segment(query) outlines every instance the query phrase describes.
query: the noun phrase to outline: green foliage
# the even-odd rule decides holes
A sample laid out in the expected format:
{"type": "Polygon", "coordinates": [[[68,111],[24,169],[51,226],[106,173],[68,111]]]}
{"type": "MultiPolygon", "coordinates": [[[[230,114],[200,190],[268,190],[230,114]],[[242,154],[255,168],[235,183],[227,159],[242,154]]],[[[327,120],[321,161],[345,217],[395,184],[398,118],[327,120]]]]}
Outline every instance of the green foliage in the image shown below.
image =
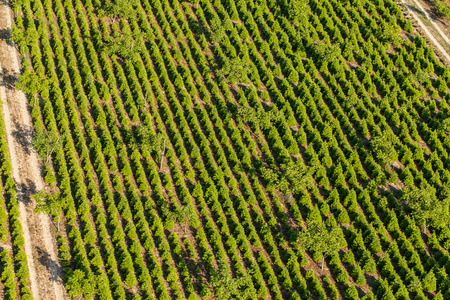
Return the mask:
{"type": "Polygon", "coordinates": [[[374,155],[379,162],[383,164],[385,168],[389,168],[390,162],[396,158],[396,151],[394,147],[395,139],[391,132],[384,131],[381,135],[377,136],[371,138],[370,143],[371,149],[374,155]]]}
{"type": "Polygon", "coordinates": [[[440,228],[448,225],[449,219],[449,197],[441,200],[436,197],[435,190],[430,186],[422,186],[420,189],[415,187],[404,189],[402,199],[409,204],[412,216],[419,225],[423,227],[423,231],[426,232],[427,226],[432,226],[436,228],[440,228]]]}
{"type": "Polygon", "coordinates": [[[250,123],[258,126],[262,129],[266,130],[272,127],[274,122],[278,122],[282,120],[284,116],[280,111],[273,109],[265,112],[262,108],[258,109],[259,110],[247,106],[243,106],[238,109],[239,115],[243,117],[244,122],[250,123]]]}
{"type": "Polygon", "coordinates": [[[189,226],[193,224],[193,223],[196,219],[196,214],[194,209],[191,205],[187,204],[188,205],[183,205],[176,208],[174,212],[169,213],[169,218],[180,225],[186,235],[188,227],[189,226]]]}
{"type": "Polygon", "coordinates": [[[352,300],[354,300],[359,299],[358,292],[355,286],[351,285],[347,287],[345,294],[345,299],[352,300]]]}
{"type": "MultiPolygon", "coordinates": [[[[57,184],[50,188],[61,191],[64,209],[51,210],[53,199],[41,194],[37,209],[58,216],[62,210],[68,225],[67,240],[59,239],[60,255],[71,296],[91,299],[95,288],[98,299],[194,299],[198,297],[220,299],[313,299],[339,298],[356,299],[369,284],[379,299],[424,299],[428,290],[448,299],[447,281],[449,234],[447,226],[432,226],[433,236],[424,239],[414,224],[433,223],[427,216],[430,204],[406,207],[405,211],[421,211],[414,219],[407,216],[398,201],[400,192],[386,191],[404,186],[434,186],[440,202],[446,202],[445,187],[450,181],[448,152],[450,145],[447,126],[450,74],[423,38],[416,35],[395,1],[330,0],[248,1],[115,1],[14,1],[15,14],[14,38],[24,56],[22,88],[37,99],[31,113],[35,126],[61,135],[64,147],[54,149],[53,164],[44,168],[45,182],[57,184]],[[329,257],[330,279],[323,284],[312,268],[303,269],[309,262],[302,246],[318,261],[329,257]],[[402,42],[398,26],[411,31],[402,42]],[[299,234],[298,244],[295,228],[302,227],[306,218],[307,227],[299,234]],[[379,279],[365,282],[365,271],[379,279]],[[341,260],[337,249],[347,248],[341,260]],[[181,244],[177,225],[184,232],[181,244]],[[113,24],[102,16],[113,17],[113,24]],[[386,178],[396,185],[386,185],[386,178]]],[[[0,240],[13,243],[14,261],[1,261],[4,290],[17,292],[9,298],[31,299],[14,181],[6,142],[1,140],[0,155],[5,203],[0,206],[0,240]]],[[[370,291],[363,298],[376,299],[370,291]]]]}
{"type": "Polygon", "coordinates": [[[40,159],[44,161],[44,159],[47,163],[52,153],[58,150],[61,146],[60,138],[54,132],[46,130],[36,129],[36,135],[32,138],[32,142],[31,147],[37,152],[40,159]]]}
{"type": "Polygon", "coordinates": [[[249,64],[242,61],[239,57],[231,58],[231,59],[227,57],[223,63],[221,67],[217,72],[218,76],[226,79],[228,83],[232,84],[241,83],[247,83],[248,81],[249,64]]]}
{"type": "Polygon", "coordinates": [[[305,228],[299,233],[298,240],[301,245],[310,251],[322,254],[323,258],[322,263],[322,272],[323,270],[325,257],[337,252],[341,247],[340,237],[340,233],[341,229],[337,227],[327,228],[323,223],[321,224],[313,221],[307,222],[307,228],[305,228]]]}
{"type": "Polygon", "coordinates": [[[315,50],[318,56],[323,63],[328,63],[332,62],[340,57],[341,53],[341,49],[340,48],[337,44],[330,46],[323,42],[319,42],[315,47],[315,50]]]}
{"type": "Polygon", "coordinates": [[[117,18],[123,18],[128,19],[134,17],[135,11],[134,7],[139,4],[139,0],[113,0],[105,2],[103,9],[103,12],[109,17],[113,18],[113,22],[117,18]]]}
{"type": "Polygon", "coordinates": [[[113,37],[108,37],[104,46],[106,51],[110,55],[118,54],[118,55],[127,61],[131,61],[140,53],[146,49],[145,47],[144,34],[140,33],[125,34],[115,31],[113,37]]]}
{"type": "Polygon", "coordinates": [[[433,271],[432,270],[428,272],[427,272],[423,278],[422,281],[422,286],[424,291],[428,292],[432,292],[436,291],[436,277],[433,271]]]}
{"type": "Polygon", "coordinates": [[[92,299],[94,294],[95,282],[91,281],[86,275],[86,273],[79,269],[76,269],[69,277],[66,282],[66,288],[70,297],[79,297],[83,296],[87,299],[92,299]]]}
{"type": "Polygon", "coordinates": [[[59,232],[60,228],[60,222],[63,205],[63,201],[61,197],[59,192],[55,192],[51,194],[48,194],[41,190],[41,191],[31,197],[36,203],[35,207],[34,212],[40,214],[40,213],[50,215],[56,222],[55,226],[59,232]]]}
{"type": "Polygon", "coordinates": [[[212,269],[211,274],[210,285],[213,291],[216,298],[220,300],[233,299],[245,299],[250,296],[248,286],[251,280],[248,275],[233,277],[228,265],[225,261],[219,260],[217,269],[212,269]]]}
{"type": "Polygon", "coordinates": [[[313,168],[303,165],[299,159],[296,163],[291,162],[287,164],[281,165],[280,171],[272,169],[265,167],[262,168],[261,174],[263,178],[273,186],[277,188],[285,194],[290,193],[294,194],[298,193],[306,188],[311,187],[314,183],[312,175],[314,170],[313,168]]]}
{"type": "Polygon", "coordinates": [[[140,125],[135,128],[135,131],[139,148],[144,152],[152,152],[154,151],[158,153],[163,150],[164,141],[164,137],[161,133],[159,134],[154,134],[153,132],[148,126],[140,125]]]}
{"type": "Polygon", "coordinates": [[[226,37],[226,28],[228,24],[227,24],[218,18],[213,18],[210,23],[211,35],[212,38],[214,42],[219,43],[226,37]]]}
{"type": "Polygon", "coordinates": [[[287,14],[288,19],[292,22],[290,23],[302,25],[306,23],[308,18],[308,16],[310,13],[310,7],[308,2],[310,2],[307,0],[284,0],[283,3],[283,7],[287,14]]]}
{"type": "Polygon", "coordinates": [[[37,97],[38,94],[48,90],[49,86],[48,80],[46,77],[36,73],[26,72],[21,75],[19,75],[19,79],[16,83],[16,88],[34,97],[34,105],[36,105],[37,97]]]}

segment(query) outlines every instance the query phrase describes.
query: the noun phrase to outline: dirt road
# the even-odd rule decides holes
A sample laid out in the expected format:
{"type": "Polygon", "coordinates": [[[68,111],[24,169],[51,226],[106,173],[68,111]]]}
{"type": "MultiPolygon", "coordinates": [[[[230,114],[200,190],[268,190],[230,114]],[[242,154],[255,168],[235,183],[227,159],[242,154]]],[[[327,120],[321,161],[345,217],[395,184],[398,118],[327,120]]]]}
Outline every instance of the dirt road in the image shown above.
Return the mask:
{"type": "Polygon", "coordinates": [[[25,241],[25,251],[27,255],[31,289],[33,299],[55,299],[59,300],[68,298],[61,278],[62,274],[62,269],[59,262],[55,240],[51,233],[51,220],[45,215],[37,215],[33,213],[34,204],[29,196],[45,187],[41,174],[39,161],[36,153],[30,150],[29,146],[32,130],[32,121],[28,109],[27,100],[24,94],[13,87],[14,81],[20,72],[20,60],[16,50],[9,41],[12,18],[12,13],[9,7],[4,3],[0,1],[0,31],[3,35],[0,39],[0,64],[2,68],[0,72],[0,77],[5,84],[0,85],[0,96],[2,100],[3,115],[5,122],[9,152],[13,168],[12,173],[18,187],[18,194],[20,217],[23,228],[23,234],[25,241]]]}
{"type": "MultiPolygon", "coordinates": [[[[413,10],[406,2],[405,0],[402,0],[402,4],[407,8],[409,12],[417,22],[422,29],[425,33],[426,35],[439,50],[446,59],[448,64],[449,62],[450,64],[450,56],[449,54],[434,36],[429,30],[419,17],[413,10]]],[[[440,29],[430,17],[423,8],[417,1],[413,0],[414,3],[421,9],[425,16],[442,36],[445,40],[447,42],[449,42],[448,38],[440,29]]]]}

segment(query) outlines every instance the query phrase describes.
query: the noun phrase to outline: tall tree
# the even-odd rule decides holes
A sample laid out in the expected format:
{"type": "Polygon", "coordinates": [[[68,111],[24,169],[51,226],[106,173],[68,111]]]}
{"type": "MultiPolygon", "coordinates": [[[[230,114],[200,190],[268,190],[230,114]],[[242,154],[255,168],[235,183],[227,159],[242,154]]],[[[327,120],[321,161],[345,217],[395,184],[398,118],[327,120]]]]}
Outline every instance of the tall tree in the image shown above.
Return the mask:
{"type": "Polygon", "coordinates": [[[26,72],[19,76],[19,80],[16,84],[16,88],[23,91],[25,93],[30,95],[34,97],[34,105],[36,105],[37,95],[48,88],[48,81],[46,77],[35,73],[30,72],[26,72]]]}
{"type": "Polygon", "coordinates": [[[449,203],[450,205],[449,197],[441,200],[437,198],[434,189],[430,186],[422,186],[420,189],[416,187],[408,188],[410,187],[404,189],[402,197],[403,201],[407,202],[411,211],[411,214],[415,220],[422,228],[425,234],[428,226],[432,226],[438,228],[440,228],[448,225],[450,215],[449,210],[449,203]]]}
{"type": "Polygon", "coordinates": [[[39,214],[42,213],[47,215],[51,218],[54,225],[60,232],[60,224],[62,209],[62,200],[59,192],[48,194],[42,190],[36,194],[32,196],[32,199],[36,201],[36,206],[34,212],[39,214]]]}
{"type": "Polygon", "coordinates": [[[246,106],[241,106],[238,111],[240,116],[242,116],[244,122],[245,122],[257,125],[262,129],[270,129],[272,126],[272,122],[276,122],[280,121],[284,119],[284,114],[278,110],[274,105],[274,108],[266,112],[263,108],[256,109],[252,107],[246,106]]]}
{"type": "Polygon", "coordinates": [[[371,138],[370,143],[371,149],[376,158],[379,162],[383,164],[384,168],[388,167],[393,159],[395,159],[396,155],[394,144],[395,141],[392,132],[384,131],[381,135],[377,136],[371,138]]]}
{"type": "Polygon", "coordinates": [[[298,240],[301,245],[310,251],[314,252],[321,253],[322,257],[322,272],[323,270],[325,257],[337,252],[338,252],[341,247],[340,239],[341,237],[341,230],[339,227],[335,227],[327,228],[324,223],[322,223],[315,221],[308,221],[306,230],[305,228],[299,234],[298,240]]]}
{"type": "Polygon", "coordinates": [[[172,214],[174,221],[178,223],[182,229],[185,234],[187,233],[187,228],[192,224],[195,219],[195,211],[194,209],[191,205],[187,204],[176,208],[175,212],[172,213],[172,214]]]}
{"type": "Polygon", "coordinates": [[[164,157],[166,145],[165,140],[163,134],[160,133],[155,135],[149,126],[141,125],[136,127],[135,131],[137,139],[138,145],[142,151],[153,152],[157,152],[160,158],[160,167],[161,169],[164,157]]]}
{"type": "Polygon", "coordinates": [[[136,54],[140,53],[145,50],[144,33],[124,33],[116,31],[113,35],[113,37],[106,38],[105,45],[105,49],[109,55],[115,54],[121,57],[127,62],[131,62],[136,58],[136,54]]]}
{"type": "Polygon", "coordinates": [[[127,19],[134,18],[136,14],[135,6],[139,5],[139,0],[112,0],[108,2],[106,2],[106,3],[103,10],[104,13],[111,18],[114,23],[116,19],[117,18],[123,18],[127,19]]]}
{"type": "Polygon", "coordinates": [[[294,24],[298,24],[302,25],[307,23],[306,22],[311,11],[309,5],[308,6],[309,1],[307,0],[284,0],[283,7],[287,17],[290,22],[294,24]]]}
{"type": "Polygon", "coordinates": [[[450,132],[450,118],[447,118],[443,120],[440,124],[439,129],[443,131],[445,134],[449,134],[450,132]]]}
{"type": "Polygon", "coordinates": [[[228,83],[232,84],[239,83],[247,83],[248,79],[247,75],[250,69],[249,63],[245,63],[238,57],[236,57],[231,59],[227,57],[222,65],[221,69],[218,70],[217,73],[220,77],[224,77],[228,83]]]}
{"type": "Polygon", "coordinates": [[[251,279],[249,275],[244,275],[234,278],[228,265],[225,261],[220,259],[218,262],[218,269],[212,269],[211,274],[210,285],[213,290],[215,296],[218,300],[239,299],[247,299],[250,297],[251,291],[248,287],[250,284],[251,279]]]}
{"type": "Polygon", "coordinates": [[[211,36],[214,43],[219,43],[225,38],[226,34],[226,27],[224,22],[217,17],[214,17],[210,22],[211,36]]]}
{"type": "Polygon", "coordinates": [[[334,60],[339,58],[341,54],[341,50],[338,44],[331,45],[331,46],[327,44],[324,42],[320,42],[315,46],[315,50],[318,56],[322,61],[322,63],[329,63],[333,61],[334,60]]]}
{"type": "Polygon", "coordinates": [[[23,30],[15,25],[17,24],[12,24],[11,31],[12,29],[12,40],[17,44],[22,55],[25,55],[25,51],[27,46],[32,45],[33,42],[39,39],[39,35],[37,31],[34,27],[32,28],[27,28],[27,30],[23,30]]]}
{"type": "Polygon", "coordinates": [[[84,295],[86,299],[92,299],[94,295],[95,286],[95,282],[88,277],[85,272],[77,268],[69,277],[66,282],[66,288],[70,297],[75,298],[81,299],[84,295]]]}
{"type": "Polygon", "coordinates": [[[32,148],[37,152],[40,159],[45,161],[47,164],[51,155],[57,148],[61,146],[60,139],[57,134],[51,131],[40,129],[36,129],[36,133],[32,140],[32,148]]]}
{"type": "Polygon", "coordinates": [[[292,162],[282,165],[279,171],[275,169],[264,167],[262,167],[261,174],[264,179],[272,186],[278,188],[282,192],[286,194],[290,193],[294,194],[297,193],[303,189],[308,188],[312,186],[314,182],[312,175],[315,169],[314,168],[305,166],[299,159],[296,163],[292,162]]]}
{"type": "Polygon", "coordinates": [[[401,37],[398,35],[401,33],[401,29],[399,26],[391,24],[392,23],[383,23],[379,28],[377,34],[378,38],[385,42],[391,42],[394,46],[398,46],[401,42],[401,37]]]}
{"type": "Polygon", "coordinates": [[[311,187],[314,183],[312,175],[314,171],[314,169],[310,167],[305,166],[299,159],[296,163],[291,162],[287,164],[281,165],[281,171],[286,182],[285,185],[289,184],[289,189],[293,194],[297,193],[302,189],[311,187]]]}

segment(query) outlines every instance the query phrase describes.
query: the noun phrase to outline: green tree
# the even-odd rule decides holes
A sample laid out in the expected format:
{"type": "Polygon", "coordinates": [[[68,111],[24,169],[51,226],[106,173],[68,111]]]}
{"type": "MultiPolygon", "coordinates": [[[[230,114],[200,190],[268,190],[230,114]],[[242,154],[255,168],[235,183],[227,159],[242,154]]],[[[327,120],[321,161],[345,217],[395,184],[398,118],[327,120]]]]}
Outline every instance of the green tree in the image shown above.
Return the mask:
{"type": "Polygon", "coordinates": [[[112,37],[107,37],[105,45],[105,49],[109,55],[115,54],[121,57],[127,62],[131,62],[136,58],[136,54],[140,53],[145,50],[144,33],[131,33],[131,34],[115,31],[112,37]]]}
{"type": "Polygon", "coordinates": [[[449,213],[449,198],[447,198],[440,200],[436,197],[434,189],[430,186],[422,186],[420,189],[415,187],[408,187],[404,189],[402,197],[403,201],[407,202],[411,211],[411,214],[415,220],[422,228],[424,233],[426,233],[427,226],[432,226],[438,228],[445,227],[448,223],[450,214],[449,213]]]}
{"type": "Polygon", "coordinates": [[[400,39],[399,33],[401,33],[401,29],[397,26],[393,25],[389,23],[383,23],[379,28],[377,34],[378,38],[383,41],[386,42],[391,42],[394,46],[398,46],[401,42],[401,37],[400,39]]]}
{"type": "Polygon", "coordinates": [[[86,273],[79,269],[76,269],[69,277],[66,282],[66,288],[70,297],[75,298],[81,299],[84,295],[86,299],[92,299],[93,297],[95,286],[94,281],[89,279],[86,275],[86,273]]]}
{"type": "Polygon", "coordinates": [[[25,50],[27,46],[32,45],[33,42],[39,39],[39,35],[35,28],[27,28],[27,30],[23,30],[15,25],[17,24],[12,24],[11,28],[12,32],[12,40],[18,45],[19,49],[19,51],[21,50],[22,55],[25,55],[25,50]]]}
{"type": "Polygon", "coordinates": [[[194,209],[191,205],[187,204],[176,208],[172,215],[174,221],[179,224],[185,234],[187,233],[187,229],[195,220],[196,214],[194,209]]]}
{"type": "Polygon", "coordinates": [[[19,75],[19,79],[16,83],[16,88],[23,91],[25,93],[30,95],[34,97],[34,105],[36,105],[37,95],[43,91],[48,89],[48,81],[46,77],[35,73],[30,72],[26,72],[21,75],[19,75]]]}
{"type": "Polygon", "coordinates": [[[222,68],[217,71],[218,76],[224,78],[231,84],[240,83],[244,83],[248,81],[247,75],[250,69],[249,63],[244,63],[239,57],[231,58],[226,57],[225,61],[222,65],[222,68]]]}
{"type": "Polygon", "coordinates": [[[298,240],[301,245],[310,251],[322,254],[322,272],[323,270],[325,257],[337,252],[342,248],[340,240],[341,238],[341,229],[338,227],[334,227],[328,228],[322,223],[314,221],[307,221],[307,228],[305,228],[299,233],[298,240]]]}
{"type": "Polygon", "coordinates": [[[59,192],[48,194],[42,190],[36,194],[31,197],[36,202],[36,206],[34,212],[39,214],[42,213],[50,216],[55,227],[60,231],[60,224],[62,209],[62,199],[59,192]],[[56,219],[56,224],[54,223],[56,219]]]}
{"type": "Polygon", "coordinates": [[[160,157],[160,169],[162,169],[163,160],[165,155],[166,143],[163,134],[159,133],[160,134],[154,134],[152,130],[147,126],[141,125],[137,126],[135,130],[138,144],[142,151],[150,152],[157,152],[160,157]]]}
{"type": "Polygon", "coordinates": [[[339,58],[341,54],[341,50],[338,44],[331,45],[331,46],[327,44],[324,42],[320,42],[315,46],[315,50],[317,54],[324,64],[325,63],[329,63],[339,58]]]}
{"type": "Polygon", "coordinates": [[[225,38],[226,34],[226,26],[225,22],[224,22],[217,17],[214,17],[210,22],[211,35],[212,39],[215,43],[219,43],[225,38]]]}
{"type": "Polygon", "coordinates": [[[298,161],[295,163],[291,161],[290,163],[281,165],[280,170],[277,170],[272,168],[262,167],[261,172],[262,177],[273,187],[278,188],[282,193],[286,194],[290,193],[295,194],[306,188],[313,186],[314,182],[312,175],[314,171],[314,168],[305,166],[300,160],[296,160],[298,161]]]}
{"type": "Polygon", "coordinates": [[[108,17],[112,18],[113,23],[114,23],[116,18],[123,18],[128,19],[133,18],[136,14],[134,7],[138,5],[140,1],[136,0],[112,0],[106,2],[103,11],[108,17]]]}
{"type": "Polygon", "coordinates": [[[290,191],[295,194],[302,190],[302,189],[309,188],[314,184],[314,181],[312,175],[314,171],[314,168],[305,166],[299,159],[296,163],[292,162],[282,165],[281,168],[282,177],[280,183],[280,187],[284,187],[288,185],[289,187],[286,191],[290,191]]]}
{"type": "Polygon", "coordinates": [[[242,116],[244,122],[253,124],[257,125],[262,129],[270,129],[272,126],[272,122],[276,122],[280,121],[284,119],[284,114],[275,108],[271,109],[272,110],[266,111],[261,108],[257,109],[247,106],[241,106],[238,111],[240,116],[242,116]]]}
{"type": "Polygon", "coordinates": [[[447,118],[441,122],[439,128],[441,130],[445,133],[448,134],[450,133],[450,118],[447,118]]]}
{"type": "Polygon", "coordinates": [[[308,19],[308,15],[310,14],[309,0],[284,0],[283,6],[286,13],[286,15],[289,21],[294,24],[298,24],[302,25],[306,23],[308,19]]]}
{"type": "Polygon", "coordinates": [[[432,292],[436,291],[436,281],[437,281],[434,273],[433,270],[431,270],[425,274],[422,279],[422,284],[423,290],[428,292],[432,292]]]}
{"type": "Polygon", "coordinates": [[[385,131],[379,136],[372,137],[370,141],[370,146],[373,153],[377,160],[382,163],[385,169],[389,166],[392,160],[396,158],[396,153],[394,145],[395,140],[393,135],[391,132],[385,131]]]}
{"type": "Polygon", "coordinates": [[[51,155],[57,148],[61,146],[60,139],[56,133],[46,130],[40,129],[36,129],[36,133],[32,140],[32,148],[37,152],[40,159],[45,161],[47,164],[51,155]]]}
{"type": "Polygon", "coordinates": [[[220,259],[218,262],[218,267],[216,270],[215,268],[211,270],[211,275],[209,284],[213,291],[215,296],[218,300],[239,299],[248,299],[250,295],[251,291],[249,287],[251,283],[251,279],[249,275],[242,275],[235,278],[233,277],[228,265],[224,260],[220,259]]]}
{"type": "Polygon", "coordinates": [[[356,95],[351,95],[353,96],[346,97],[343,102],[344,102],[345,106],[348,108],[352,108],[357,105],[358,101],[358,99],[356,95]]]}

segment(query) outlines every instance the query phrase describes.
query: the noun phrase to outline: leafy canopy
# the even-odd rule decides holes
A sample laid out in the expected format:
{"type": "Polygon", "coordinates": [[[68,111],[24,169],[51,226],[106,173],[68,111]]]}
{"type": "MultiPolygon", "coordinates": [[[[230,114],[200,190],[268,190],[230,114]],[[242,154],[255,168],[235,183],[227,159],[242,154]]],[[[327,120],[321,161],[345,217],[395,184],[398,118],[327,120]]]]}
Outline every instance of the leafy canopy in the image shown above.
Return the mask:
{"type": "Polygon", "coordinates": [[[25,93],[30,95],[34,97],[36,102],[36,96],[43,91],[49,89],[47,77],[37,74],[38,73],[26,72],[21,75],[19,75],[19,80],[16,84],[16,88],[23,91],[25,93]]]}
{"type": "Polygon", "coordinates": [[[40,159],[43,160],[48,160],[51,154],[56,148],[60,146],[60,140],[56,133],[38,128],[35,135],[32,140],[32,148],[37,152],[40,159]]]}
{"type": "Polygon", "coordinates": [[[380,162],[386,167],[391,161],[391,160],[395,159],[396,153],[394,145],[395,140],[393,134],[385,130],[381,135],[377,136],[371,138],[370,143],[371,149],[376,159],[380,162]]]}
{"type": "Polygon", "coordinates": [[[268,184],[279,189],[282,193],[291,193],[295,194],[306,188],[311,187],[314,183],[312,175],[314,171],[314,168],[305,166],[300,160],[296,160],[298,161],[295,163],[291,161],[290,163],[281,165],[280,171],[270,168],[263,167],[261,174],[262,176],[268,184]]]}
{"type": "Polygon", "coordinates": [[[185,234],[187,233],[187,227],[191,225],[195,220],[196,214],[194,209],[192,205],[186,204],[176,208],[175,211],[171,212],[167,209],[164,213],[166,214],[168,218],[172,219],[175,222],[179,224],[185,234]]]}
{"type": "Polygon", "coordinates": [[[214,294],[218,300],[237,299],[248,299],[250,296],[251,290],[248,288],[251,282],[251,279],[249,275],[242,275],[235,278],[233,277],[228,265],[224,260],[220,259],[218,262],[218,269],[212,269],[211,274],[210,285],[214,292],[214,294]]]}
{"type": "Polygon", "coordinates": [[[332,227],[326,227],[324,223],[311,220],[307,222],[307,229],[304,228],[302,232],[299,233],[298,240],[301,245],[310,251],[318,253],[321,253],[323,258],[322,263],[322,272],[323,270],[323,265],[325,256],[328,256],[338,252],[341,247],[341,230],[338,226],[332,227]]]}
{"type": "Polygon", "coordinates": [[[274,106],[274,108],[268,111],[265,111],[261,108],[257,109],[247,106],[243,106],[239,108],[239,115],[243,117],[244,122],[250,123],[255,125],[259,125],[260,128],[265,130],[269,129],[273,126],[272,122],[282,121],[285,115],[281,112],[274,106]]]}
{"type": "Polygon", "coordinates": [[[417,223],[423,226],[423,230],[426,231],[427,226],[431,225],[436,228],[441,228],[447,225],[449,221],[449,197],[441,200],[436,197],[435,190],[430,186],[422,186],[420,189],[416,187],[408,187],[404,189],[402,199],[408,203],[411,210],[411,214],[417,223]]]}
{"type": "Polygon", "coordinates": [[[138,145],[141,149],[141,150],[150,152],[155,151],[160,151],[163,149],[164,137],[162,134],[154,134],[153,131],[147,126],[141,125],[135,128],[137,129],[135,130],[137,139],[138,145]]]}
{"type": "Polygon", "coordinates": [[[51,194],[47,194],[42,190],[36,194],[32,196],[33,200],[36,202],[36,206],[34,212],[38,214],[45,214],[50,216],[57,220],[57,228],[59,231],[59,226],[60,218],[62,211],[62,200],[59,192],[51,194]]]}
{"type": "Polygon", "coordinates": [[[239,57],[231,58],[226,57],[222,65],[221,69],[218,70],[217,73],[219,77],[224,77],[229,84],[242,83],[247,83],[248,79],[247,75],[250,69],[249,63],[244,63],[239,57]]]}
{"type": "Polygon", "coordinates": [[[140,53],[145,50],[144,33],[123,33],[115,31],[112,38],[108,37],[105,44],[105,49],[108,54],[111,55],[115,54],[127,61],[132,61],[136,54],[140,53]]]}
{"type": "Polygon", "coordinates": [[[286,13],[286,15],[289,21],[294,24],[301,24],[299,25],[307,24],[308,16],[311,12],[308,0],[284,0],[283,6],[286,13]]]}
{"type": "Polygon", "coordinates": [[[134,7],[138,5],[140,1],[136,0],[112,0],[108,2],[107,1],[103,9],[103,12],[108,16],[113,18],[114,21],[117,17],[121,18],[125,18],[127,19],[133,17],[135,13],[135,11],[134,7]]]}
{"type": "Polygon", "coordinates": [[[77,297],[81,298],[84,294],[85,299],[92,299],[95,292],[95,281],[89,279],[83,271],[77,268],[69,277],[66,282],[66,288],[70,297],[77,297]]]}

